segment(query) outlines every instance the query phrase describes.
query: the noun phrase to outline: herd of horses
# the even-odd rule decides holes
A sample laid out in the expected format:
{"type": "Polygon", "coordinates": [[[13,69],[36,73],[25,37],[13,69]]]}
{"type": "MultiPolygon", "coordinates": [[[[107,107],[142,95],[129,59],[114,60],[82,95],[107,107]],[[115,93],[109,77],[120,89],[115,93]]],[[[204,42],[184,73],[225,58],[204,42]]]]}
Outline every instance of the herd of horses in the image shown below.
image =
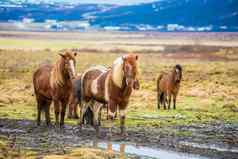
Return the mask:
{"type": "MultiPolygon", "coordinates": [[[[54,104],[55,120],[56,125],[63,127],[67,104],[69,105],[68,118],[79,118],[80,130],[85,122],[94,126],[98,135],[99,132],[99,128],[101,120],[101,109],[106,107],[107,113],[107,118],[112,124],[109,128],[109,135],[112,136],[113,121],[116,117],[119,110],[120,125],[121,135],[126,136],[125,126],[126,110],[132,91],[140,88],[139,80],[138,55],[134,54],[127,54],[116,59],[115,60],[110,68],[107,68],[103,66],[95,66],[88,69],[79,75],[75,71],[77,53],[67,51],[63,53],[59,53],[60,57],[54,65],[48,64],[43,64],[33,73],[33,82],[37,105],[37,125],[40,125],[41,119],[41,113],[45,111],[45,118],[47,126],[51,125],[50,114],[50,106],[52,102],[54,104]],[[77,114],[78,104],[80,109],[80,115],[77,114]]],[[[182,76],[182,68],[180,65],[176,65],[169,73],[162,72],[157,80],[157,88],[158,110],[162,104],[165,110],[167,105],[170,110],[171,97],[173,97],[173,108],[176,109],[176,99],[179,89],[182,76]]]]}

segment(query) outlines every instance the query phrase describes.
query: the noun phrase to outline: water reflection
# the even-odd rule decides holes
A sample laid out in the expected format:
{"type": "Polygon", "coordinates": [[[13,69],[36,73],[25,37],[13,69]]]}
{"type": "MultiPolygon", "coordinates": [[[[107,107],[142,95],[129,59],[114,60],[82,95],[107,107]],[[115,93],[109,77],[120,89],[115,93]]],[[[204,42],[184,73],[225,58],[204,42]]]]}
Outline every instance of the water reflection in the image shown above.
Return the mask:
{"type": "Polygon", "coordinates": [[[177,159],[207,159],[209,158],[198,155],[184,153],[167,150],[150,148],[148,147],[135,145],[127,143],[111,142],[110,141],[104,142],[95,140],[92,145],[97,148],[102,148],[108,150],[108,152],[113,153],[119,154],[120,159],[126,159],[128,155],[131,155],[139,158],[148,159],[166,159],[170,158],[177,159]]]}
{"type": "Polygon", "coordinates": [[[125,152],[126,144],[123,143],[119,144],[119,151],[117,150],[118,149],[114,149],[113,151],[113,146],[112,142],[109,142],[103,144],[98,142],[98,140],[94,140],[93,143],[93,147],[100,148],[108,149],[107,150],[108,152],[113,153],[117,153],[119,152],[119,156],[120,159],[126,159],[126,154],[125,152]],[[106,144],[106,148],[105,145],[105,144],[106,144]]]}

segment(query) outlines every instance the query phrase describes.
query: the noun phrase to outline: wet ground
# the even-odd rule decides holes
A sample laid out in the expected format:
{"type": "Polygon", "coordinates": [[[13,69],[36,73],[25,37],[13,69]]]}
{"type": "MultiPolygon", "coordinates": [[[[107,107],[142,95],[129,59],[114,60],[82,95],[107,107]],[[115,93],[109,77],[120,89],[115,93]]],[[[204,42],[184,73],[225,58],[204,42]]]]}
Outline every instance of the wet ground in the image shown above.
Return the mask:
{"type": "Polygon", "coordinates": [[[131,127],[127,129],[128,137],[122,138],[115,132],[119,132],[119,128],[115,128],[114,136],[109,141],[107,136],[108,130],[105,128],[101,128],[100,137],[96,139],[94,129],[89,126],[85,126],[83,130],[80,132],[77,126],[71,126],[67,125],[63,130],[53,127],[48,129],[43,123],[42,126],[36,127],[35,121],[26,120],[0,119],[0,135],[3,137],[7,137],[10,143],[15,146],[20,148],[33,150],[39,152],[39,156],[43,156],[50,153],[65,154],[70,150],[77,147],[96,147],[106,149],[111,149],[125,156],[129,155],[136,158],[174,158],[178,159],[191,158],[195,159],[212,158],[220,159],[225,158],[233,159],[238,158],[238,124],[211,123],[209,124],[197,124],[186,126],[169,127],[165,128],[131,127]]]}

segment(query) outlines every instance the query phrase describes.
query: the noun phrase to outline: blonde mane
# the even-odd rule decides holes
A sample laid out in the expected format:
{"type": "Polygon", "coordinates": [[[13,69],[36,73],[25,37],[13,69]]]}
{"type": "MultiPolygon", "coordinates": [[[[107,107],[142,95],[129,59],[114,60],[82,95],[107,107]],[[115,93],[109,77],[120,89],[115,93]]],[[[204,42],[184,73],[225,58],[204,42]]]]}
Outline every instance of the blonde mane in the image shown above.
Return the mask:
{"type": "Polygon", "coordinates": [[[122,57],[117,58],[113,63],[112,72],[112,79],[114,83],[117,87],[122,88],[122,83],[124,74],[123,71],[123,61],[122,57]]]}
{"type": "Polygon", "coordinates": [[[50,83],[51,87],[55,86],[59,86],[62,87],[65,83],[65,81],[63,75],[63,61],[62,56],[56,63],[53,68],[51,72],[50,79],[50,83]]]}

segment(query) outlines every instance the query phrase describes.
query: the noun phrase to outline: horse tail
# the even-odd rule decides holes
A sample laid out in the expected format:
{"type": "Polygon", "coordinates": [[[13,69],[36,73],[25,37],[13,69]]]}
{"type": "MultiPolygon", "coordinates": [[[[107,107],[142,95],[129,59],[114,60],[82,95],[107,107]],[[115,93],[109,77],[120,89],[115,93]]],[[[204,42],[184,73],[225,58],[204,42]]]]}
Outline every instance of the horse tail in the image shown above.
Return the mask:
{"type": "Polygon", "coordinates": [[[74,93],[79,102],[80,106],[81,104],[82,90],[81,86],[82,87],[81,81],[81,77],[75,81],[74,82],[74,90],[75,92],[74,93]]]}
{"type": "Polygon", "coordinates": [[[83,103],[84,91],[84,78],[88,71],[87,69],[81,76],[80,79],[80,95],[79,99],[80,105],[83,103]]]}
{"type": "Polygon", "coordinates": [[[165,93],[161,92],[160,87],[160,82],[163,77],[163,74],[159,74],[161,75],[157,78],[157,106],[159,110],[160,108],[160,104],[164,103],[163,102],[164,94],[165,93]]]}
{"type": "Polygon", "coordinates": [[[163,104],[165,98],[164,97],[164,93],[163,91],[160,95],[160,104],[163,104]]]}

